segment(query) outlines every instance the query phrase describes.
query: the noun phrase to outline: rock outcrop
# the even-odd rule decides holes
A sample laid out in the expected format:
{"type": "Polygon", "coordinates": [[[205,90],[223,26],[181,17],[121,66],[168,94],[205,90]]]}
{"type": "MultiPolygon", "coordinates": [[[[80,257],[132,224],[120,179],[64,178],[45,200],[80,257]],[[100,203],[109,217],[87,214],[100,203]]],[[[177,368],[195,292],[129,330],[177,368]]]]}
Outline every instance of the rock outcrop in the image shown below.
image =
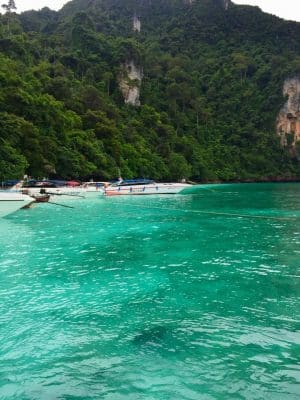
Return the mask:
{"type": "Polygon", "coordinates": [[[137,15],[135,14],[133,18],[133,31],[138,32],[142,31],[141,30],[141,21],[137,15]]]}
{"type": "Polygon", "coordinates": [[[229,0],[218,0],[222,3],[221,4],[226,11],[228,10],[229,6],[231,1],[229,0]]]}
{"type": "Polygon", "coordinates": [[[125,103],[132,105],[137,107],[140,106],[140,88],[143,76],[143,72],[142,67],[137,65],[133,59],[123,64],[123,70],[120,76],[119,81],[119,86],[124,98],[125,103]]]}
{"type": "Polygon", "coordinates": [[[277,119],[277,131],[280,136],[282,146],[288,146],[294,148],[297,141],[300,141],[300,76],[297,77],[289,78],[284,82],[283,92],[283,96],[288,97],[287,101],[281,110],[277,119]]]}

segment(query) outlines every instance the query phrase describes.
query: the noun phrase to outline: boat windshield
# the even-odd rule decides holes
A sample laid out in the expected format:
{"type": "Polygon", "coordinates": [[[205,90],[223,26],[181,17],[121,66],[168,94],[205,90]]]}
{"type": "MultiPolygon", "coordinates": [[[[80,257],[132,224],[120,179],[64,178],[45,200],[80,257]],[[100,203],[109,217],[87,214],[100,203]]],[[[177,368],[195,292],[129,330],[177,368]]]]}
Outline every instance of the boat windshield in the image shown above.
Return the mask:
{"type": "Polygon", "coordinates": [[[86,186],[91,187],[101,187],[105,185],[104,182],[86,182],[82,185],[86,186]]]}

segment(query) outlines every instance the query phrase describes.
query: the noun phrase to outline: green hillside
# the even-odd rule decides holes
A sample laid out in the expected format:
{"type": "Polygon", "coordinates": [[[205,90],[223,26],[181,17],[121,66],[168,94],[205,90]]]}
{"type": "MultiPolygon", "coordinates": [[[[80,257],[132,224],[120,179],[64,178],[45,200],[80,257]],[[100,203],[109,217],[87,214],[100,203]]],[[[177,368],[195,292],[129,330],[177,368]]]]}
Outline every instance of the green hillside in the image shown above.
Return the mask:
{"type": "Polygon", "coordinates": [[[281,147],[275,127],[277,115],[285,101],[281,92],[285,78],[300,74],[300,23],[288,22],[264,13],[258,7],[238,6],[230,2],[228,9],[224,8],[224,0],[164,0],[72,0],[58,13],[46,8],[21,14],[7,13],[0,17],[0,180],[19,177],[26,173],[35,177],[88,178],[107,179],[121,174],[127,178],[139,176],[165,180],[187,178],[201,181],[262,179],[300,176],[300,166],[296,156],[281,147]],[[140,94],[140,106],[125,104],[120,81],[128,88],[136,87],[140,94]],[[141,81],[126,79],[126,67],[130,63],[141,74],[141,81]],[[142,25],[140,31],[133,29],[133,19],[142,25]]]}

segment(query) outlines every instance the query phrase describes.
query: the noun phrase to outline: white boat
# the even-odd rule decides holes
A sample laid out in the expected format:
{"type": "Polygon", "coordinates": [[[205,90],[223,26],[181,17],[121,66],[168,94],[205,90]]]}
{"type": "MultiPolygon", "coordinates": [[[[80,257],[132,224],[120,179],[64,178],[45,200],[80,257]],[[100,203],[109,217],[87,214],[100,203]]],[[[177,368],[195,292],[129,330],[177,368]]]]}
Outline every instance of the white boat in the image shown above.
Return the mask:
{"type": "Polygon", "coordinates": [[[105,191],[105,186],[109,184],[106,182],[84,182],[81,186],[81,187],[84,191],[84,192],[87,197],[91,197],[101,195],[103,195],[105,191]]]}
{"type": "Polygon", "coordinates": [[[165,194],[176,194],[181,192],[186,189],[191,187],[191,184],[183,183],[158,183],[154,181],[150,180],[142,179],[138,179],[134,180],[120,180],[117,182],[110,185],[105,188],[105,196],[130,195],[142,195],[165,194]]]}
{"type": "Polygon", "coordinates": [[[86,197],[86,193],[84,189],[80,186],[76,186],[58,185],[57,183],[50,181],[30,181],[21,186],[19,189],[23,194],[27,194],[30,196],[37,196],[41,194],[49,194],[50,198],[64,200],[82,199],[86,197]]]}
{"type": "Polygon", "coordinates": [[[58,188],[29,188],[27,187],[22,189],[22,193],[27,194],[30,196],[36,196],[40,194],[46,194],[50,195],[50,198],[57,199],[65,200],[80,199],[84,199],[86,196],[86,192],[81,188],[60,187],[58,188]]]}
{"type": "Polygon", "coordinates": [[[0,217],[4,217],[18,210],[27,206],[28,206],[35,201],[31,196],[25,195],[24,194],[11,191],[1,191],[0,194],[0,217]]]}

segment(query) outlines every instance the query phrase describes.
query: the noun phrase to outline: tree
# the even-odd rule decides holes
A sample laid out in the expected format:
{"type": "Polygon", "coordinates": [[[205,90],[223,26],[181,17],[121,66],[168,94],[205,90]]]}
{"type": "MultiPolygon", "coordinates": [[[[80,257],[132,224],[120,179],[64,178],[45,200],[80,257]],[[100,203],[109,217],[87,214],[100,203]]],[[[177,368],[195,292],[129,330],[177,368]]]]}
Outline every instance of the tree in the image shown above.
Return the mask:
{"type": "Polygon", "coordinates": [[[241,82],[246,78],[247,74],[247,72],[250,62],[249,58],[244,54],[239,52],[237,52],[232,55],[232,56],[234,64],[239,72],[240,72],[241,82]]]}
{"type": "Polygon", "coordinates": [[[10,21],[12,12],[17,9],[16,4],[14,0],[9,0],[7,4],[2,4],[1,7],[6,11],[7,17],[7,24],[9,35],[10,33],[10,21]]]}
{"type": "MultiPolygon", "coordinates": [[[[287,77],[297,77],[300,72],[300,24],[281,20],[264,14],[257,8],[250,10],[236,6],[225,16],[222,9],[216,6],[216,0],[195,1],[192,7],[186,8],[181,0],[150,1],[122,0],[105,1],[91,0],[78,0],[71,2],[58,13],[45,10],[15,14],[15,1],[2,0],[5,15],[0,16],[0,177],[18,177],[25,173],[33,176],[72,177],[108,179],[118,175],[120,169],[124,177],[147,176],[159,180],[194,178],[198,180],[229,180],[275,176],[300,175],[300,164],[295,153],[280,147],[280,139],[275,127],[276,118],[285,101],[281,91],[287,77]],[[125,106],[120,87],[121,72],[133,62],[144,72],[142,82],[132,79],[128,85],[139,86],[142,106],[138,108],[125,106]],[[145,22],[141,35],[133,35],[131,22],[135,10],[145,22]]],[[[288,144],[293,143],[293,136],[287,138],[288,144]]],[[[297,144],[297,154],[300,160],[300,148],[297,144]]]]}
{"type": "Polygon", "coordinates": [[[8,3],[9,4],[3,4],[1,7],[5,10],[7,11],[5,12],[11,13],[12,11],[17,9],[16,5],[14,0],[9,0],[8,3]]]}

